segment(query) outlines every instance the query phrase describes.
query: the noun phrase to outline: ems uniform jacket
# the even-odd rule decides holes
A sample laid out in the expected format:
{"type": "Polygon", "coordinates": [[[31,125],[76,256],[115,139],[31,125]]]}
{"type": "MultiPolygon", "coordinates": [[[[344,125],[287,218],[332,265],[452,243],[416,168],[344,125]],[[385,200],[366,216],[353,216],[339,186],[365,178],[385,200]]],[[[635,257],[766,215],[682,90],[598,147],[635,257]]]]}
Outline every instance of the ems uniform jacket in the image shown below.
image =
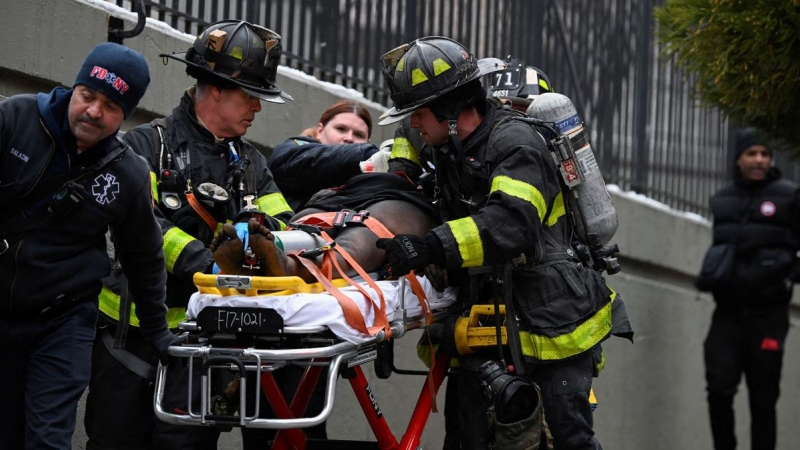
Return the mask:
{"type": "Polygon", "coordinates": [[[5,217],[0,220],[0,234],[12,232],[6,238],[10,246],[0,257],[0,313],[35,314],[54,304],[58,299],[85,293],[92,301],[100,291],[102,278],[108,275],[111,267],[105,237],[109,227],[116,241],[116,250],[130,277],[130,288],[137,301],[137,308],[144,332],[153,336],[166,331],[164,299],[166,278],[160,229],[153,215],[150,182],[146,162],[113,135],[79,157],[75,151],[74,137],[69,130],[67,110],[72,90],[57,88],[48,94],[14,96],[0,104],[0,209],[5,217]],[[59,174],[85,165],[87,170],[75,173],[69,191],[56,187],[34,199],[25,198],[38,183],[45,183],[59,174]],[[11,229],[20,217],[21,213],[29,228],[16,233],[11,229]],[[97,161],[109,155],[114,157],[98,170],[97,161]],[[56,191],[61,191],[61,202],[52,201],[56,191]],[[22,214],[17,207],[21,198],[22,214]],[[48,204],[55,212],[48,213],[48,204]]]}
{"type": "MultiPolygon", "coordinates": [[[[183,319],[189,296],[196,290],[192,278],[195,272],[211,273],[213,255],[208,247],[214,233],[189,204],[185,194],[190,183],[199,200],[205,201],[204,206],[219,224],[234,220],[239,210],[228,202],[211,203],[196,191],[204,183],[212,183],[226,190],[232,183],[235,190],[239,184],[233,180],[236,160],[249,159],[250,163],[244,171],[246,190],[256,192],[255,203],[261,211],[274,218],[273,228],[284,228],[293,213],[280,192],[267,166],[265,157],[253,146],[241,138],[224,139],[218,143],[213,134],[199,123],[194,113],[193,89],[186,92],[172,114],[164,119],[162,131],[164,136],[163,149],[160,132],[154,123],[139,126],[125,134],[123,138],[134,150],[145,158],[150,166],[157,215],[163,234],[168,280],[167,304],[170,308],[168,320],[172,328],[183,319]],[[165,194],[179,198],[180,206],[174,210],[165,204],[165,194]]],[[[119,271],[108,280],[101,296],[101,311],[113,319],[118,319],[118,307],[120,287],[119,271]]],[[[132,314],[131,324],[137,326],[136,316],[132,314]]],[[[235,193],[229,193],[231,199],[235,198],[235,193]]]]}
{"type": "Polygon", "coordinates": [[[288,139],[276,146],[269,159],[268,164],[273,173],[276,182],[294,211],[302,209],[311,197],[320,190],[339,186],[345,183],[350,177],[361,173],[359,163],[367,159],[379,150],[371,143],[326,145],[312,138],[299,136],[288,139]]]}
{"type": "Polygon", "coordinates": [[[463,142],[463,156],[447,145],[432,152],[440,210],[445,223],[433,230],[443,244],[448,268],[466,268],[507,263],[516,259],[519,263],[513,274],[513,297],[522,321],[521,343],[524,356],[535,360],[559,360],[585,352],[609,336],[611,329],[611,305],[615,295],[606,285],[600,274],[581,265],[570,247],[571,228],[566,213],[562,184],[544,140],[529,124],[512,119],[517,113],[487,100],[485,119],[463,142]]]}
{"type": "Polygon", "coordinates": [[[747,181],[737,174],[734,183],[717,192],[711,199],[710,204],[714,219],[714,244],[735,243],[736,248],[735,271],[732,281],[727,287],[713,292],[715,299],[720,306],[755,306],[784,305],[791,300],[791,281],[795,281],[797,260],[796,253],[800,247],[800,186],[790,181],[782,179],[777,168],[771,168],[764,181],[747,181]]]}

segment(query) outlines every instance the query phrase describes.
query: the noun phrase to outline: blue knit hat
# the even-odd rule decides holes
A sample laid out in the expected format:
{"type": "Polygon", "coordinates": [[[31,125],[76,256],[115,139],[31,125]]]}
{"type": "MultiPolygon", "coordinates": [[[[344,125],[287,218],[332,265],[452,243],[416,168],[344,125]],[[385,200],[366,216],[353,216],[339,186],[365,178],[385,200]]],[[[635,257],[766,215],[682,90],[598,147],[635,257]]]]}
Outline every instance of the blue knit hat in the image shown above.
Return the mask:
{"type": "Polygon", "coordinates": [[[125,46],[113,43],[103,43],[97,45],[91,50],[77,74],[73,87],[82,85],[105,94],[110,99],[121,106],[125,114],[125,118],[128,118],[143,96],[150,82],[149,68],[143,56],[137,52],[125,46]]]}

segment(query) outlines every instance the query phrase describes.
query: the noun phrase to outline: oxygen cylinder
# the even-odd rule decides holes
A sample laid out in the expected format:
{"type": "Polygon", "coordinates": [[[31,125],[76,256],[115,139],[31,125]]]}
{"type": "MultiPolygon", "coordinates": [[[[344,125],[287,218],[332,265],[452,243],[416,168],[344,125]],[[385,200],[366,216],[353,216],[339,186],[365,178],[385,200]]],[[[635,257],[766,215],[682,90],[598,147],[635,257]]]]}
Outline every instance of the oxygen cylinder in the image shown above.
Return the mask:
{"type": "Polygon", "coordinates": [[[312,250],[327,245],[327,243],[321,236],[300,230],[287,230],[285,231],[273,231],[272,233],[275,237],[275,242],[276,246],[285,252],[304,250],[312,250]]]}
{"type": "Polygon", "coordinates": [[[560,136],[545,136],[548,140],[548,146],[560,170],[565,183],[570,189],[567,201],[574,218],[576,232],[584,243],[590,243],[588,235],[592,233],[598,236],[602,244],[607,244],[615,234],[618,226],[618,218],[595,157],[584,124],[572,102],[568,97],[557,93],[545,93],[538,96],[527,108],[527,116],[549,123],[554,123],[560,136]]]}

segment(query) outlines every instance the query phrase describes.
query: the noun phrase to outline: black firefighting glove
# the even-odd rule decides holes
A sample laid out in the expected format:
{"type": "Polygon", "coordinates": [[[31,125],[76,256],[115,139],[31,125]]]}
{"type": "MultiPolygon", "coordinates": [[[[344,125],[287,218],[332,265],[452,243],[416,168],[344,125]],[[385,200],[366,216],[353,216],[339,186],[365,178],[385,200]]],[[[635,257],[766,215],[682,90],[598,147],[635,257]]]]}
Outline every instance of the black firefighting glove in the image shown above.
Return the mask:
{"type": "Polygon", "coordinates": [[[393,239],[381,238],[376,241],[376,246],[380,249],[385,250],[389,273],[395,277],[403,276],[412,271],[421,271],[429,264],[444,265],[445,260],[444,249],[440,239],[430,231],[424,238],[415,235],[405,234],[396,235],[393,239]]]}
{"type": "Polygon", "coordinates": [[[165,330],[153,339],[150,342],[154,349],[158,352],[160,361],[163,366],[167,366],[169,363],[171,358],[168,352],[169,347],[181,345],[182,339],[168,330],[165,330]]]}

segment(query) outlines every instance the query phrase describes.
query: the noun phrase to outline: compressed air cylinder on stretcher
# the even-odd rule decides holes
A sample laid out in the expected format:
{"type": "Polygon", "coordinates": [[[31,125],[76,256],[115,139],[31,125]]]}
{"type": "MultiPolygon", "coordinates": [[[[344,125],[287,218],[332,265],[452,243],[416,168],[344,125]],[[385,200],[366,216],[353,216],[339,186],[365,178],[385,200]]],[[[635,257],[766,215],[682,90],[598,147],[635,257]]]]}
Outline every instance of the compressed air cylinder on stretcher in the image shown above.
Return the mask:
{"type": "MultiPolygon", "coordinates": [[[[281,250],[285,252],[317,249],[329,244],[319,235],[299,230],[288,230],[286,231],[273,231],[272,233],[275,238],[275,245],[281,250]]],[[[245,249],[249,247],[249,235],[247,222],[239,222],[234,225],[238,237],[244,244],[245,249]]],[[[213,272],[213,274],[219,274],[219,268],[215,262],[213,272]]]]}
{"type": "Polygon", "coordinates": [[[275,231],[271,233],[275,236],[275,245],[285,252],[316,249],[329,244],[319,235],[299,230],[288,230],[286,231],[275,231]]]}

